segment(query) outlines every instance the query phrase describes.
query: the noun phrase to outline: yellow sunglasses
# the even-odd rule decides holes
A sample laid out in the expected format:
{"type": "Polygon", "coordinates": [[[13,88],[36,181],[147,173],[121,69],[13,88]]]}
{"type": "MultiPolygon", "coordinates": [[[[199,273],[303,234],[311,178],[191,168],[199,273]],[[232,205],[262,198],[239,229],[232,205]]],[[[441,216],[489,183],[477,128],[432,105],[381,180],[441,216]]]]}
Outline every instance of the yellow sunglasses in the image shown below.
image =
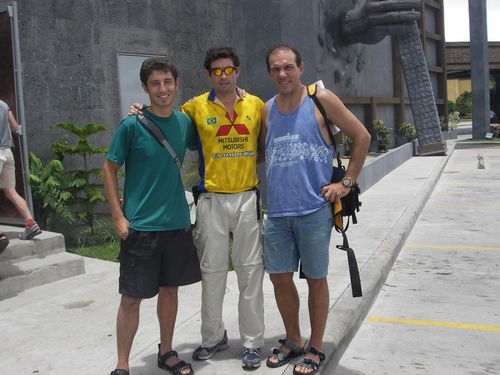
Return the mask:
{"type": "Polygon", "coordinates": [[[231,74],[239,68],[232,66],[226,66],[228,67],[221,68],[215,67],[217,68],[211,68],[209,72],[211,73],[209,74],[213,74],[218,77],[222,76],[223,72],[227,76],[231,75],[231,74]]]}

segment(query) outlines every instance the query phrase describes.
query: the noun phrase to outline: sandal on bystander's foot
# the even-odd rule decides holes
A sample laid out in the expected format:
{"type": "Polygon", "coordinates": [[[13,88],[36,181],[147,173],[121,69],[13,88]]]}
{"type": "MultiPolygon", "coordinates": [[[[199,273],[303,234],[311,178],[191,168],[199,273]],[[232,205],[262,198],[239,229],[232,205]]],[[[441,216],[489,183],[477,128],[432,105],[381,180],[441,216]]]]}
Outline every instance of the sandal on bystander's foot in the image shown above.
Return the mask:
{"type": "Polygon", "coordinates": [[[24,240],[30,240],[36,236],[42,233],[41,229],[40,229],[38,224],[35,222],[30,226],[26,226],[24,231],[19,237],[19,239],[24,240]]]}

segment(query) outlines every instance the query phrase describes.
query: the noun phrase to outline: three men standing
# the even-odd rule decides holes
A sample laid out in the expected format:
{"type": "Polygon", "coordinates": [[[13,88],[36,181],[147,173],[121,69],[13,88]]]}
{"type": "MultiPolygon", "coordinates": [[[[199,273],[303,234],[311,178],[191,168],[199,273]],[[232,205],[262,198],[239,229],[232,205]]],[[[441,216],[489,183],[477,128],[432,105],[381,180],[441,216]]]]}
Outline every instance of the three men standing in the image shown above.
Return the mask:
{"type": "Polygon", "coordinates": [[[258,98],[241,92],[236,85],[239,69],[239,59],[231,48],[215,48],[208,51],[205,60],[205,70],[214,88],[186,103],[180,108],[194,121],[199,138],[200,178],[197,217],[194,238],[198,251],[202,276],[202,343],[193,353],[193,359],[205,360],[228,347],[227,333],[221,316],[230,257],[237,275],[240,295],[238,307],[240,334],[244,350],[242,361],[245,369],[259,368],[261,360],[260,348],[263,344],[264,322],[262,283],[263,279],[262,250],[259,227],[259,199],[255,189],[258,182],[256,172],[258,137],[261,158],[265,147],[268,190],[268,207],[264,249],[265,267],[273,283],[277,305],[285,326],[286,336],[265,363],[270,367],[278,367],[286,364],[295,357],[304,353],[304,345],[299,324],[299,296],[292,277],[300,261],[309,287],[309,311],[311,326],[311,336],[302,361],[294,365],[294,375],[315,374],[324,358],[323,341],[329,305],[329,293],[327,279],[332,218],[330,205],[347,194],[359,175],[368,150],[370,135],[364,127],[330,90],[319,90],[317,96],[331,121],[353,140],[351,159],[343,183],[330,183],[334,150],[329,140],[327,125],[300,80],[304,67],[299,51],[284,44],[271,48],[266,58],[270,77],[279,93],[264,105],[258,98]]]}

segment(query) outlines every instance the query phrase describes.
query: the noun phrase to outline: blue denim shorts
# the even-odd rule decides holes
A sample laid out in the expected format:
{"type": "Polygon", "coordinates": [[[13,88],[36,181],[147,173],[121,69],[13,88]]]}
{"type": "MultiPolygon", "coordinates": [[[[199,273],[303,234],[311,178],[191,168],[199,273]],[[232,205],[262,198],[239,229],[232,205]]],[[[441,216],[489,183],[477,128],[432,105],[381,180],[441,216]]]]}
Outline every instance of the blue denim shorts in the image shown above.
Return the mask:
{"type": "Polygon", "coordinates": [[[329,249],[332,226],[332,217],[330,204],[326,204],[315,212],[303,216],[277,217],[267,218],[264,231],[264,258],[266,271],[270,274],[295,272],[298,270],[299,260],[301,260],[303,273],[309,278],[318,279],[325,277],[328,273],[329,259],[329,249]]]}

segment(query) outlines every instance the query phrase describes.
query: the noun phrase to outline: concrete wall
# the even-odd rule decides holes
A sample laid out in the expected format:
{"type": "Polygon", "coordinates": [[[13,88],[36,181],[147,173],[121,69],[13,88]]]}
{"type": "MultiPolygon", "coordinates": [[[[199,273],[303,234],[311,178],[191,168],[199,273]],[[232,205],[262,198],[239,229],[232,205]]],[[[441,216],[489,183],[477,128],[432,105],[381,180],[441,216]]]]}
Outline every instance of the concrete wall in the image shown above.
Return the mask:
{"type": "MultiPolygon", "coordinates": [[[[337,46],[334,53],[331,48],[332,41],[326,30],[328,26],[324,18],[325,3],[318,0],[307,1],[295,0],[284,1],[274,0],[256,0],[245,2],[233,0],[234,44],[242,53],[242,70],[239,82],[247,87],[266,100],[276,93],[268,77],[265,61],[265,54],[272,45],[281,42],[286,42],[298,48],[305,64],[305,70],[302,81],[307,84],[322,79],[327,87],[340,96],[393,96],[392,60],[390,37],[375,45],[370,46],[357,44],[341,48],[337,46]]],[[[393,106],[379,110],[390,121],[393,117],[393,106]]],[[[361,107],[351,106],[350,108],[363,121],[363,111],[361,107]]],[[[337,3],[350,3],[332,0],[337,3]]]]}
{"type": "MultiPolygon", "coordinates": [[[[61,121],[85,124],[90,122],[103,123],[111,129],[99,142],[103,145],[108,145],[113,130],[121,118],[119,98],[117,63],[117,53],[164,54],[171,58],[180,68],[182,90],[179,99],[183,101],[209,88],[209,83],[203,73],[202,64],[206,49],[211,46],[232,44],[240,54],[242,67],[239,85],[267,100],[275,91],[269,79],[265,63],[265,53],[272,44],[284,41],[296,46],[302,53],[305,64],[304,83],[310,83],[322,78],[326,86],[341,96],[393,96],[391,43],[388,37],[376,45],[362,45],[342,46],[339,40],[333,41],[326,31],[335,27],[335,22],[325,20],[326,8],[338,10],[338,5],[351,8],[351,1],[329,0],[243,0],[194,0],[186,1],[164,0],[125,0],[121,1],[89,0],[23,0],[18,2],[27,135],[30,150],[47,159],[50,154],[49,146],[62,132],[52,127],[61,121]]],[[[378,107],[378,115],[391,127],[395,112],[391,105],[378,107]]],[[[365,123],[363,106],[350,106],[351,110],[365,123]]],[[[1,5],[12,1],[0,0],[1,5]]]]}
{"type": "MultiPolygon", "coordinates": [[[[55,123],[68,122],[83,124],[93,122],[106,124],[112,130],[99,139],[103,145],[107,144],[116,125],[120,121],[117,64],[117,53],[165,54],[179,66],[183,89],[183,99],[208,88],[208,82],[202,71],[203,56],[208,46],[230,44],[231,28],[231,2],[227,0],[208,1],[204,0],[177,1],[173,0],[137,0],[115,1],[93,0],[18,0],[21,52],[24,86],[26,125],[30,150],[46,158],[50,153],[48,145],[63,132],[52,127],[55,123]]],[[[2,0],[3,5],[11,2],[2,0]]]]}

